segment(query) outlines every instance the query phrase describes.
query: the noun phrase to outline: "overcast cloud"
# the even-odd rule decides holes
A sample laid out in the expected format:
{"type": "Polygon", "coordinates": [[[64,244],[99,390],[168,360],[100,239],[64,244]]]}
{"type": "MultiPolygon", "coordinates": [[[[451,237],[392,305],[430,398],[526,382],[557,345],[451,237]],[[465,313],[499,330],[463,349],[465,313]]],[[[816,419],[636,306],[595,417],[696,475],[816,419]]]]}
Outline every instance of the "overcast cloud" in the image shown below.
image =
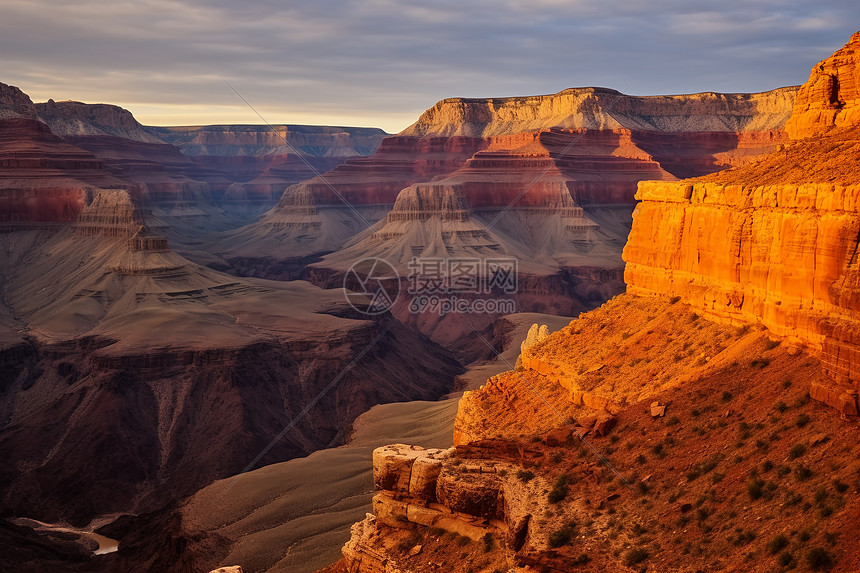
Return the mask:
{"type": "Polygon", "coordinates": [[[402,130],[437,100],[447,97],[486,97],[554,93],[568,87],[598,85],[638,94],[757,91],[804,82],[812,66],[844,44],[860,26],[860,8],[855,0],[814,2],[759,0],[755,1],[613,0],[598,2],[550,0],[436,0],[424,2],[393,0],[319,0],[312,2],[197,0],[75,1],[39,0],[0,0],[1,82],[19,86],[36,101],[71,99],[113,103],[129,108],[147,124],[260,123],[260,119],[226,86],[226,80],[270,122],[375,125],[390,131],[402,130]]]}

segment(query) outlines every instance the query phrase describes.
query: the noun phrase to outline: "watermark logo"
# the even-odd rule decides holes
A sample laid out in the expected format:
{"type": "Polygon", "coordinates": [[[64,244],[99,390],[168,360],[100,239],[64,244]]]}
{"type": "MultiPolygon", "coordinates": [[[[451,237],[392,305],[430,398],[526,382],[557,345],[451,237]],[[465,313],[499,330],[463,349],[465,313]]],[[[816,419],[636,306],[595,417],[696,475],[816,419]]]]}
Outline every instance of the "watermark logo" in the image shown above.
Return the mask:
{"type": "MultiPolygon", "coordinates": [[[[428,312],[442,316],[450,314],[509,314],[517,312],[515,296],[518,288],[517,259],[512,258],[467,258],[432,257],[428,258],[413,258],[408,264],[407,286],[405,292],[409,302],[408,308],[414,315],[428,312]]],[[[401,278],[394,267],[384,259],[369,258],[356,262],[344,276],[344,287],[347,299],[351,306],[362,314],[371,315],[381,314],[391,309],[401,294],[401,278]]]]}
{"type": "Polygon", "coordinates": [[[370,315],[378,315],[388,311],[395,303],[400,294],[401,287],[399,275],[392,265],[383,259],[375,258],[367,258],[354,263],[344,276],[344,286],[346,299],[354,309],[363,314],[370,315]]]}
{"type": "Polygon", "coordinates": [[[513,297],[518,287],[517,260],[513,258],[413,258],[408,265],[409,271],[407,293],[410,298],[409,311],[416,314],[428,312],[442,316],[455,313],[464,314],[482,313],[497,314],[508,314],[516,312],[516,302],[513,297]]]}

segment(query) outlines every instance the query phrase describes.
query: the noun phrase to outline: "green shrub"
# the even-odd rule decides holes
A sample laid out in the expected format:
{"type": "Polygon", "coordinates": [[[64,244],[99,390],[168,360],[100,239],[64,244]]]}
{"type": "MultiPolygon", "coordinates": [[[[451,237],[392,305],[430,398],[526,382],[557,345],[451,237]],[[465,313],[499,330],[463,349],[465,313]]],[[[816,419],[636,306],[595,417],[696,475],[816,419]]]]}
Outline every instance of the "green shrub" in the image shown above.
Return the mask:
{"type": "Polygon", "coordinates": [[[484,546],[484,552],[489,552],[493,550],[494,544],[494,539],[491,533],[486,533],[482,539],[484,546]]]}
{"type": "Polygon", "coordinates": [[[806,559],[810,567],[817,570],[829,568],[833,564],[833,560],[827,550],[821,547],[814,547],[809,550],[806,555],[806,559]]]}
{"type": "Polygon", "coordinates": [[[780,534],[776,536],[767,544],[767,548],[770,553],[774,555],[779,552],[787,546],[789,541],[785,535],[780,534]]]}
{"type": "Polygon", "coordinates": [[[517,477],[524,483],[531,481],[535,477],[534,473],[528,470],[519,470],[517,473],[517,477]]]}
{"type": "Polygon", "coordinates": [[[799,481],[806,481],[812,477],[813,473],[811,469],[804,465],[800,463],[794,470],[794,474],[795,478],[799,481]]]}
{"type": "Polygon", "coordinates": [[[793,460],[798,458],[802,456],[806,453],[806,447],[802,444],[795,444],[789,451],[789,459],[793,460]]]}
{"type": "Polygon", "coordinates": [[[624,564],[629,567],[636,565],[649,558],[649,552],[644,548],[639,547],[637,548],[630,548],[625,555],[624,560],[624,564]]]}
{"type": "Polygon", "coordinates": [[[747,483],[747,490],[749,497],[753,500],[757,500],[761,498],[763,494],[764,481],[759,478],[751,478],[747,483]]]}
{"type": "Polygon", "coordinates": [[[778,561],[779,565],[783,567],[787,567],[793,563],[794,559],[791,554],[787,552],[784,552],[779,556],[778,561]]]}
{"type": "Polygon", "coordinates": [[[806,413],[802,413],[797,416],[795,423],[798,428],[801,428],[807,425],[810,420],[810,418],[806,413]]]}
{"type": "Polygon", "coordinates": [[[557,548],[569,544],[575,532],[576,525],[574,522],[570,522],[558,530],[550,534],[548,541],[550,548],[557,548]]]}
{"type": "Polygon", "coordinates": [[[788,408],[784,401],[778,401],[773,405],[773,409],[781,413],[785,412],[788,408]]]}

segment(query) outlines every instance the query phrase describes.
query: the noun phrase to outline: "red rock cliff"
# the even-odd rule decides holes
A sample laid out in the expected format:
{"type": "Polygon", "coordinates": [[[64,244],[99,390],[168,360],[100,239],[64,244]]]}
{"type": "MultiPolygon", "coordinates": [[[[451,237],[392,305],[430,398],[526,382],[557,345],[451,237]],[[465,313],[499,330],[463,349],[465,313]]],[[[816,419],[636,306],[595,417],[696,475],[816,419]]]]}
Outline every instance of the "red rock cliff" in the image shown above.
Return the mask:
{"type": "Polygon", "coordinates": [[[760,322],[773,331],[817,350],[834,383],[829,387],[813,387],[813,395],[850,413],[857,415],[856,391],[860,383],[860,175],[856,167],[860,142],[860,116],[855,107],[860,64],[854,53],[860,39],[857,33],[846,46],[814,68],[809,81],[801,89],[788,129],[794,137],[818,133],[791,145],[749,167],[706,178],[672,183],[643,181],[639,186],[633,227],[624,254],[628,291],[673,294],[719,318],[747,322],[760,322]]]}
{"type": "Polygon", "coordinates": [[[827,131],[835,127],[857,125],[860,121],[860,32],[856,32],[845,46],[821,62],[812,69],[809,79],[798,92],[792,116],[786,124],[786,130],[792,138],[799,138],[827,131]]]}

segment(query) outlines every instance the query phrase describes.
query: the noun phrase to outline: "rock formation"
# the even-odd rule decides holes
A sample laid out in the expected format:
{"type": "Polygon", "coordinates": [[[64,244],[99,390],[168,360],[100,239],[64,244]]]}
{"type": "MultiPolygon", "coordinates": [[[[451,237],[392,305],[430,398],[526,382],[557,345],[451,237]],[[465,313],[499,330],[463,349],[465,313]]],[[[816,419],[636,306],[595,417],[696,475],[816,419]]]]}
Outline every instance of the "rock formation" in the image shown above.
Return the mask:
{"type": "Polygon", "coordinates": [[[486,99],[453,98],[442,100],[426,111],[417,122],[402,132],[402,136],[487,137],[520,132],[536,131],[550,128],[653,131],[671,133],[700,132],[749,132],[779,129],[789,116],[796,88],[784,88],[756,94],[721,94],[708,92],[699,94],[668,96],[630,96],[608,88],[571,88],[553,95],[486,99]]]}
{"type": "MultiPolygon", "coordinates": [[[[361,573],[397,568],[420,572],[434,570],[434,561],[416,557],[431,547],[437,568],[464,561],[474,570],[515,567],[528,571],[619,570],[623,568],[694,569],[769,570],[775,562],[852,570],[859,556],[852,544],[815,538],[813,550],[805,546],[818,531],[836,531],[851,520],[844,492],[844,459],[857,437],[856,415],[860,374],[860,269],[857,258],[860,235],[860,182],[855,160],[860,139],[860,118],[851,109],[859,62],[854,63],[855,34],[847,46],[818,66],[802,89],[789,124],[793,142],[739,168],[685,181],[646,181],[639,183],[632,230],[624,251],[626,292],[547,337],[540,337],[537,325],[516,366],[461,398],[454,431],[455,450],[441,454],[398,445],[379,450],[373,465],[378,489],[373,515],[355,526],[340,563],[328,570],[361,573]],[[485,559],[441,541],[449,513],[471,525],[470,516],[484,527],[491,540],[504,539],[497,553],[487,540],[485,559]],[[439,469],[435,492],[422,481],[425,466],[439,469]],[[736,532],[724,545],[711,545],[713,531],[736,532]],[[546,478],[533,495],[510,490],[546,478]],[[798,492],[814,489],[819,511],[798,492]],[[532,500],[527,512],[516,513],[517,501],[532,500]],[[841,409],[841,418],[809,396],[841,409]],[[767,427],[774,428],[753,443],[749,437],[767,427]]],[[[473,113],[460,101],[436,110],[457,116],[467,134],[492,132],[501,113],[473,113]]],[[[628,117],[595,112],[594,121],[624,124],[628,117]]],[[[524,109],[544,110],[526,100],[524,109]]]]}
{"type": "Polygon", "coordinates": [[[860,32],[854,34],[845,46],[813,67],[809,79],[798,91],[791,119],[786,124],[786,130],[791,137],[795,139],[826,132],[831,129],[846,126],[855,126],[860,124],[860,62],[860,32]]]}
{"type": "Polygon", "coordinates": [[[471,436],[455,433],[456,447],[446,451],[424,450],[417,446],[392,445],[375,451],[373,467],[377,489],[372,514],[354,526],[340,563],[324,572],[368,573],[395,569],[406,571],[518,569],[524,571],[622,570],[643,566],[680,570],[718,565],[730,570],[769,570],[778,560],[804,562],[810,547],[827,547],[828,557],[849,570],[859,555],[851,543],[828,544],[824,535],[850,521],[856,498],[838,493],[832,483],[842,483],[853,471],[839,463],[858,435],[857,428],[806,397],[806,383],[826,377],[815,357],[785,344],[774,344],[764,329],[732,326],[709,321],[685,303],[668,297],[624,294],[528,348],[523,371],[503,374],[461,400],[457,429],[471,428],[471,436]],[[807,488],[823,489],[816,503],[826,511],[803,511],[807,488]],[[664,417],[653,417],[647,404],[657,401],[665,410],[664,417]],[[788,541],[771,551],[768,544],[781,533],[788,541]],[[590,392],[611,398],[599,404],[583,397],[590,392]],[[730,537],[716,544],[711,532],[724,529],[730,537]],[[793,530],[810,532],[801,538],[786,531],[788,522],[793,530]],[[758,559],[750,563],[748,551],[758,550],[758,559]]]}
{"type": "Polygon", "coordinates": [[[24,118],[31,119],[36,119],[36,112],[35,107],[30,98],[17,87],[0,83],[0,119],[24,118]]]}
{"type": "Polygon", "coordinates": [[[35,109],[38,118],[49,126],[53,133],[61,137],[70,136],[84,136],[107,135],[147,143],[163,143],[160,139],[148,133],[129,111],[118,106],[106,104],[89,104],[73,101],[59,101],[49,100],[48,102],[36,104],[35,109]]]}
{"type": "MultiPolygon", "coordinates": [[[[4,386],[0,401],[4,417],[0,422],[0,455],[4,457],[2,511],[81,524],[102,513],[152,510],[200,488],[214,478],[237,473],[247,465],[288,459],[341,440],[353,418],[377,402],[405,398],[433,399],[447,390],[459,367],[448,353],[391,320],[355,320],[339,290],[323,291],[306,283],[276,283],[239,279],[196,265],[170,250],[166,237],[146,225],[152,216],[140,203],[137,188],[83,185],[61,209],[23,209],[1,236],[4,274],[0,281],[0,365],[4,386]],[[258,461],[248,452],[264,452],[258,461]]],[[[60,141],[35,120],[9,119],[36,134],[58,154],[58,162],[77,160],[87,177],[115,181],[92,156],[60,141]]],[[[22,179],[30,186],[51,174],[49,163],[22,179]]],[[[9,195],[3,211],[13,214],[18,195],[9,195]]],[[[32,206],[24,193],[20,204],[32,206]]],[[[45,198],[40,189],[29,196],[45,198]]]]}
{"type": "Polygon", "coordinates": [[[16,118],[0,120],[0,220],[9,223],[25,224],[30,223],[69,222],[74,221],[87,201],[91,200],[94,188],[103,187],[128,188],[129,184],[118,179],[105,170],[103,162],[87,151],[66,142],[54,135],[46,125],[34,119],[16,118]]]}
{"type": "MultiPolygon", "coordinates": [[[[787,139],[782,127],[793,105],[795,88],[784,88],[761,94],[698,94],[686,96],[637,97],[599,88],[577,88],[546,96],[484,100],[454,99],[439,101],[404,132],[385,139],[372,156],[350,159],[332,170],[288,190],[288,195],[311,193],[318,208],[328,207],[360,227],[353,227],[354,238],[335,245],[312,234],[300,241],[278,230],[278,209],[290,210],[289,200],[237,234],[242,253],[224,252],[222,257],[240,271],[266,278],[283,278],[284,269],[293,269],[333,250],[338,251],[301,275],[327,285],[332,273],[344,272],[358,257],[345,266],[341,263],[364,248],[369,253],[391,253],[395,265],[413,252],[442,252],[446,242],[424,222],[396,223],[383,214],[393,204],[392,218],[402,217],[403,197],[422,189],[445,187],[464,197],[471,209],[470,224],[488,227],[486,246],[500,244],[500,252],[513,253],[538,267],[532,282],[541,282],[548,276],[572,274],[578,278],[556,277],[555,282],[583,284],[582,291],[603,300],[621,289],[619,280],[600,287],[587,277],[595,273],[620,277],[620,252],[637,182],[644,179],[674,180],[676,176],[700,175],[743,162],[771,150],[787,139]],[[265,255],[254,254],[254,241],[266,244],[265,255]],[[407,233],[392,226],[418,228],[407,233]]],[[[557,311],[570,314],[580,309],[567,307],[557,311]]],[[[529,306],[519,310],[547,310],[529,306]]]]}
{"type": "Polygon", "coordinates": [[[221,180],[211,175],[202,176],[212,187],[219,202],[233,212],[238,212],[248,216],[256,216],[275,205],[286,187],[314,177],[319,173],[329,171],[347,159],[374,153],[386,135],[382,130],[374,128],[286,125],[263,126],[259,125],[215,125],[211,126],[166,127],[148,127],[148,132],[178,147],[201,168],[221,174],[221,180]]]}
{"type": "Polygon", "coordinates": [[[853,57],[860,38],[856,33],[846,46],[814,68],[809,81],[801,87],[794,113],[788,125],[792,137],[824,133],[800,140],[751,166],[698,180],[673,183],[641,182],[637,197],[641,200],[624,256],[627,263],[625,278],[630,292],[656,292],[678,296],[722,320],[762,323],[774,332],[808,346],[820,355],[835,384],[828,388],[816,387],[814,395],[850,414],[859,415],[856,398],[860,377],[860,317],[857,249],[860,239],[860,176],[852,159],[860,142],[860,114],[853,114],[851,102],[857,98],[854,79],[860,72],[860,61],[853,57]],[[831,94],[821,87],[825,84],[839,87],[831,94]]]}

